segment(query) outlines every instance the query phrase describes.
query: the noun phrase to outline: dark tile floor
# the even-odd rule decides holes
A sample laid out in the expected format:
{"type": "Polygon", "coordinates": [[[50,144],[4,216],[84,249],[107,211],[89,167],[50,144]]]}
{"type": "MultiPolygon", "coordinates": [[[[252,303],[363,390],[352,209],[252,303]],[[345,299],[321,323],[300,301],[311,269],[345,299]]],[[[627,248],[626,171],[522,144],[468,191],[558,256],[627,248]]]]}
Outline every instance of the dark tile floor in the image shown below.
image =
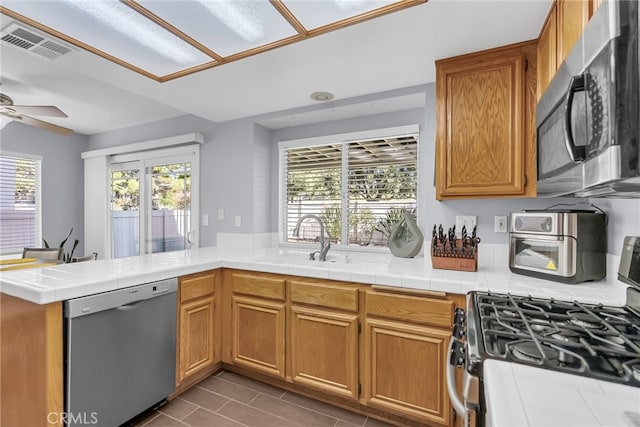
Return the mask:
{"type": "Polygon", "coordinates": [[[223,371],[208,378],[172,401],[156,410],[147,413],[134,421],[134,425],[148,427],[293,427],[305,426],[312,427],[385,427],[389,424],[340,408],[320,402],[255,381],[227,371],[223,371]]]}

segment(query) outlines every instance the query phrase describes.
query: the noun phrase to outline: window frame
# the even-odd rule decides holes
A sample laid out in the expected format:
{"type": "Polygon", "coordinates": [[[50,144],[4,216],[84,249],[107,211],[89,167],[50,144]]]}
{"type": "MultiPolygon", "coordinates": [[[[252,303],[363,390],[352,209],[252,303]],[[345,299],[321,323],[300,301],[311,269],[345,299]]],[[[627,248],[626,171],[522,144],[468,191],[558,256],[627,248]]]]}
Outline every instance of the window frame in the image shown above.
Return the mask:
{"type": "MultiPolygon", "coordinates": [[[[292,242],[287,241],[288,226],[287,221],[287,198],[286,153],[287,149],[333,144],[341,144],[346,147],[351,142],[399,136],[416,133],[418,141],[416,159],[416,170],[418,174],[418,179],[416,187],[416,212],[418,216],[421,206],[420,193],[420,124],[384,128],[299,139],[278,141],[278,246],[286,248],[305,250],[317,248],[317,244],[292,242]]],[[[358,246],[346,244],[342,244],[331,247],[337,250],[344,251],[360,251],[389,253],[388,247],[380,246],[358,246]]],[[[341,206],[349,206],[349,196],[348,192],[343,191],[341,197],[341,206]]],[[[342,224],[348,224],[349,209],[342,209],[342,224]]],[[[348,168],[342,167],[342,185],[348,181],[348,168]]],[[[342,149],[342,164],[348,163],[348,149],[342,149]]],[[[348,231],[342,226],[342,241],[345,241],[345,230],[348,235],[348,231]]]]}
{"type": "MultiPolygon", "coordinates": [[[[0,150],[0,155],[4,156],[30,160],[35,161],[36,165],[35,200],[36,207],[35,212],[35,247],[43,247],[42,234],[42,168],[43,156],[26,153],[14,152],[10,151],[0,150]]],[[[22,254],[24,247],[19,248],[0,248],[0,256],[9,255],[22,254]]]]}
{"type": "MultiPolygon", "coordinates": [[[[147,167],[158,162],[191,162],[191,234],[191,248],[200,248],[200,144],[189,144],[184,146],[154,149],[132,153],[116,154],[108,157],[107,176],[108,188],[106,210],[106,226],[107,230],[106,249],[106,254],[109,259],[113,259],[112,254],[113,249],[112,244],[113,233],[111,219],[111,173],[119,169],[124,165],[132,165],[137,164],[141,172],[140,181],[140,204],[146,204],[149,200],[146,191],[146,184],[149,177],[146,171],[147,167]]],[[[140,236],[145,238],[140,244],[140,256],[150,254],[150,244],[146,240],[148,230],[147,217],[140,212],[140,236]]]]}

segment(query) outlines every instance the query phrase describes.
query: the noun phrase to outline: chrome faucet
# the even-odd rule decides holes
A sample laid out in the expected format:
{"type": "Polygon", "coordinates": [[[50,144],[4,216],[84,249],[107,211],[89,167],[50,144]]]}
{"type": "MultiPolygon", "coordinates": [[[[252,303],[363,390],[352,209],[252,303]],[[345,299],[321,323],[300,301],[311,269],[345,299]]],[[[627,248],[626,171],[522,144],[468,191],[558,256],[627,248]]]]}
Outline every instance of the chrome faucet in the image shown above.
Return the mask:
{"type": "Polygon", "coordinates": [[[326,234],[328,238],[325,242],[325,227],[322,220],[319,216],[311,214],[307,214],[300,217],[293,231],[293,236],[297,237],[299,236],[300,226],[303,220],[310,218],[315,219],[320,225],[320,251],[315,251],[310,253],[309,258],[311,260],[315,260],[315,254],[319,254],[319,261],[326,261],[326,255],[330,248],[330,243],[331,237],[327,231],[326,234]]]}

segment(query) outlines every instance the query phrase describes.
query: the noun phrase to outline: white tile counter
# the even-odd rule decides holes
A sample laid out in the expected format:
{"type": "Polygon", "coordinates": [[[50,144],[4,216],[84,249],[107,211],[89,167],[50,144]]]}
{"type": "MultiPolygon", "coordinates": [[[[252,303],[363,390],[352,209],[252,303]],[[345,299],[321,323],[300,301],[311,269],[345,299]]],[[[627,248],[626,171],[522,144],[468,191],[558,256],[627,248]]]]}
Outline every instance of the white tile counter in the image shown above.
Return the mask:
{"type": "Polygon", "coordinates": [[[488,360],[483,363],[484,387],[487,405],[487,427],[537,427],[570,426],[590,427],[595,426],[640,426],[640,388],[563,373],[525,365],[495,360],[488,360]]]}
{"type": "Polygon", "coordinates": [[[274,247],[250,250],[209,247],[182,251],[160,253],[126,258],[59,265],[50,267],[0,272],[0,291],[4,293],[37,303],[42,304],[90,295],[172,277],[223,267],[388,286],[463,294],[473,290],[479,290],[528,295],[611,305],[624,305],[626,286],[615,279],[615,272],[610,272],[608,281],[569,285],[512,274],[505,265],[480,266],[477,272],[466,272],[431,269],[429,257],[398,258],[389,254],[333,251],[328,254],[327,262],[308,261],[308,252],[274,247]]]}
{"type": "MultiPolygon", "coordinates": [[[[210,247],[111,260],[102,260],[34,269],[26,269],[0,273],[0,292],[41,304],[65,300],[221,267],[406,288],[463,294],[473,290],[489,291],[613,305],[624,305],[626,297],[626,285],[616,280],[617,259],[610,257],[607,281],[570,285],[537,279],[511,273],[505,263],[486,266],[480,265],[478,272],[465,272],[431,269],[429,256],[410,259],[396,258],[389,254],[333,251],[328,254],[327,262],[308,261],[308,252],[274,247],[248,250],[210,247]]],[[[525,366],[493,361],[487,361],[484,369],[492,419],[496,426],[611,425],[640,425],[640,389],[589,380],[576,376],[525,366]],[[541,395],[532,405],[524,405],[524,396],[541,395]],[[619,411],[603,412],[609,408],[619,408],[613,403],[623,405],[619,411]],[[592,405],[590,410],[585,410],[585,405],[592,405]]]]}

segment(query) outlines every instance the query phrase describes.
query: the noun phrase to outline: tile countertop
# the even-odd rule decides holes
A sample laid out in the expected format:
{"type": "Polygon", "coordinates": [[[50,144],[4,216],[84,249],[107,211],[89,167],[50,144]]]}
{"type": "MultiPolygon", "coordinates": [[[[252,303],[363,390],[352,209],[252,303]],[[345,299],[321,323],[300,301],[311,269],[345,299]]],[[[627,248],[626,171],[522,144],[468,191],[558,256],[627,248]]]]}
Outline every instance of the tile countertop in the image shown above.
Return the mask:
{"type": "Polygon", "coordinates": [[[432,269],[429,256],[419,256],[413,259],[399,258],[382,253],[346,252],[333,251],[328,254],[326,262],[308,261],[308,251],[292,250],[275,247],[251,250],[209,247],[108,260],[101,260],[39,268],[0,272],[0,292],[40,304],[45,304],[123,288],[135,285],[222,267],[354,282],[422,290],[428,290],[461,294],[476,290],[518,294],[621,306],[626,302],[626,285],[616,280],[617,260],[609,261],[610,269],[606,281],[569,285],[514,274],[504,265],[480,266],[477,272],[466,272],[432,269]]]}
{"type": "Polygon", "coordinates": [[[640,426],[640,388],[519,364],[495,360],[488,360],[483,363],[484,387],[487,405],[487,427],[574,426],[586,427],[597,426],[640,426]]]}
{"type": "MultiPolygon", "coordinates": [[[[626,302],[626,285],[616,280],[617,258],[609,256],[607,281],[569,285],[513,274],[503,265],[480,266],[478,272],[465,272],[431,269],[429,256],[410,259],[397,258],[388,254],[332,251],[323,263],[308,260],[308,252],[274,247],[250,250],[211,247],[109,260],[101,260],[34,269],[0,272],[0,292],[41,304],[65,300],[221,267],[329,279],[422,290],[429,290],[462,294],[474,290],[519,294],[621,306],[626,302]]],[[[640,425],[640,389],[613,384],[527,366],[487,360],[484,369],[484,377],[494,426],[609,425],[640,425]],[[530,405],[523,405],[523,399],[532,394],[539,397],[530,405]]]]}

